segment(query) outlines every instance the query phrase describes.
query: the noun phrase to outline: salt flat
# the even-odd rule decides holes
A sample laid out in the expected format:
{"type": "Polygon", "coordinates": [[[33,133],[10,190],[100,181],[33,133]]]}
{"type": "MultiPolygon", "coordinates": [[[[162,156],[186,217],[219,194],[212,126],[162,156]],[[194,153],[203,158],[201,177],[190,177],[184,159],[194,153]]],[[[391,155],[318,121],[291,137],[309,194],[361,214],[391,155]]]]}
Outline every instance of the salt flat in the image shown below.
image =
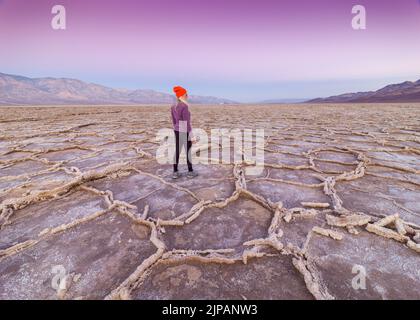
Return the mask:
{"type": "MultiPolygon", "coordinates": [[[[193,126],[209,132],[212,128],[265,129],[264,170],[259,176],[248,176],[244,169],[252,164],[197,164],[194,169],[201,175],[193,180],[184,177],[175,181],[171,180],[172,166],[158,164],[154,155],[162,142],[156,140],[157,130],[171,127],[169,106],[1,107],[0,117],[0,299],[335,299],[420,299],[420,104],[364,104],[360,105],[291,105],[191,106],[193,126]],[[53,284],[58,274],[61,288],[55,289],[53,284]],[[66,273],[55,273],[59,265],[66,273]]],[[[202,141],[194,148],[204,148],[202,141]]]]}

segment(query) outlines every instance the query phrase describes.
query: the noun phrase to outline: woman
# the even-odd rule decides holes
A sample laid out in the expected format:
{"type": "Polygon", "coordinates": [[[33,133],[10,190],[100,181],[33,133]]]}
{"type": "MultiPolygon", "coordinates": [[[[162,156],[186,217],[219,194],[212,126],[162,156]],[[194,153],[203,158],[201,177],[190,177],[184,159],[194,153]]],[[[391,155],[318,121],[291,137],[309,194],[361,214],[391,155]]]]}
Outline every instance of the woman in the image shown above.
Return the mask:
{"type": "Polygon", "coordinates": [[[195,141],[191,134],[192,129],[191,126],[191,118],[187,103],[188,95],[186,89],[178,86],[173,89],[176,96],[177,100],[176,104],[171,107],[171,112],[176,144],[176,150],[174,162],[174,172],[172,178],[177,180],[180,176],[178,169],[179,159],[182,148],[185,148],[187,156],[188,174],[186,175],[190,178],[196,177],[197,175],[193,170],[191,159],[191,149],[192,145],[195,141]]]}

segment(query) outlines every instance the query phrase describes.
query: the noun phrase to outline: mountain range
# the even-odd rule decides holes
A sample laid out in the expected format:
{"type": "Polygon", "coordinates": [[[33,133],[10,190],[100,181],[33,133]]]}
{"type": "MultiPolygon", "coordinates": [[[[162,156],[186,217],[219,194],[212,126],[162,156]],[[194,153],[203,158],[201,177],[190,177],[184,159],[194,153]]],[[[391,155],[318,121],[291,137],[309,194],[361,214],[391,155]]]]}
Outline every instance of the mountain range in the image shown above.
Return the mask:
{"type": "Polygon", "coordinates": [[[319,98],[307,101],[309,103],[392,103],[415,102],[420,102],[420,80],[415,82],[407,81],[402,83],[389,85],[381,89],[374,91],[351,93],[328,97],[329,98],[319,98]]]}
{"type": "MultiPolygon", "coordinates": [[[[22,76],[0,73],[0,105],[90,105],[109,104],[124,105],[147,104],[173,104],[174,98],[172,94],[143,89],[130,90],[126,89],[116,89],[97,84],[84,82],[76,79],[47,77],[43,78],[31,78],[22,76]]],[[[306,101],[306,103],[385,103],[420,102],[420,80],[415,82],[407,81],[402,83],[389,85],[376,91],[349,93],[323,98],[319,98],[306,101]]],[[[238,104],[238,102],[218,97],[190,95],[190,102],[196,104],[238,104]]],[[[302,103],[305,99],[276,99],[274,100],[266,100],[260,103],[266,104],[285,103],[302,103]]]]}
{"type": "MultiPolygon", "coordinates": [[[[115,89],[97,84],[84,82],[79,80],[66,78],[32,78],[21,76],[0,73],[0,105],[51,105],[118,104],[122,105],[145,104],[171,104],[174,100],[173,95],[152,90],[139,89],[135,90],[119,89],[115,89]]],[[[226,99],[209,96],[201,96],[191,95],[189,99],[191,103],[200,104],[233,104],[237,102],[226,99]]]]}

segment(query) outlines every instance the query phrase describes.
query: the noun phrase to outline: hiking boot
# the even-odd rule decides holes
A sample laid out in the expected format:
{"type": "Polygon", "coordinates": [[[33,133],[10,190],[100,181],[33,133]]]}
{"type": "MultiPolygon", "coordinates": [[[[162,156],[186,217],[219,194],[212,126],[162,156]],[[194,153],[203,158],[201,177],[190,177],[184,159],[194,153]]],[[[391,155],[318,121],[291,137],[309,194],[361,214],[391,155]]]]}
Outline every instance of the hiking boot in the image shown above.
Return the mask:
{"type": "Polygon", "coordinates": [[[173,178],[174,180],[179,178],[180,176],[179,172],[174,172],[172,176],[172,180],[173,178]]]}
{"type": "Polygon", "coordinates": [[[189,178],[193,178],[198,176],[198,174],[196,172],[192,171],[191,171],[187,173],[187,177],[189,178]]]}

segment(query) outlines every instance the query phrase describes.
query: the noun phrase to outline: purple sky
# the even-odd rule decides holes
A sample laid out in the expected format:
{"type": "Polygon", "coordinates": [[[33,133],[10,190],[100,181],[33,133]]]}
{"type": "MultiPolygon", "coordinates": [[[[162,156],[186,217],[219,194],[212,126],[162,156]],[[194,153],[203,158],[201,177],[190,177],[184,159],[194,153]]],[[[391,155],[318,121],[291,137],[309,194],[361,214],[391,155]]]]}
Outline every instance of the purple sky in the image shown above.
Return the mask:
{"type": "Polygon", "coordinates": [[[241,101],[254,101],[277,98],[308,98],[358,90],[370,90],[389,83],[420,78],[420,0],[283,0],[105,0],[0,0],[0,72],[32,76],[71,77],[116,87],[148,88],[169,92],[174,84],[185,85],[192,94],[223,96],[241,101]],[[67,30],[57,31],[51,29],[51,7],[56,4],[65,5],[67,12],[67,30]],[[357,32],[351,28],[352,5],[363,4],[367,10],[367,30],[357,32]]]}

